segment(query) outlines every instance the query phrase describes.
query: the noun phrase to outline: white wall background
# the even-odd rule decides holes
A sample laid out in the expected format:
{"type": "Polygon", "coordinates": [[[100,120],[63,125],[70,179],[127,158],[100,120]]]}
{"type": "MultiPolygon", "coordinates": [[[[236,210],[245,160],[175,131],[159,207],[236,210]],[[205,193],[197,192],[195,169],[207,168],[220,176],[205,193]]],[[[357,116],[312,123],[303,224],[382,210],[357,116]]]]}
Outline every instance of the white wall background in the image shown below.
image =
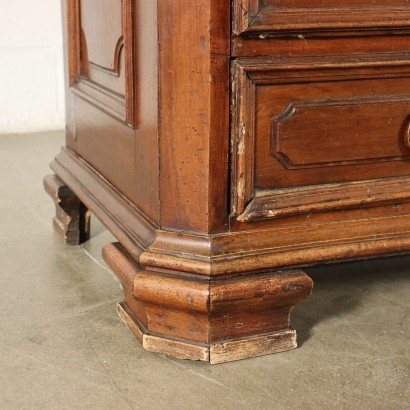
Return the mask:
{"type": "Polygon", "coordinates": [[[64,127],[64,84],[60,0],[0,0],[0,133],[25,132],[60,129],[64,127]]]}

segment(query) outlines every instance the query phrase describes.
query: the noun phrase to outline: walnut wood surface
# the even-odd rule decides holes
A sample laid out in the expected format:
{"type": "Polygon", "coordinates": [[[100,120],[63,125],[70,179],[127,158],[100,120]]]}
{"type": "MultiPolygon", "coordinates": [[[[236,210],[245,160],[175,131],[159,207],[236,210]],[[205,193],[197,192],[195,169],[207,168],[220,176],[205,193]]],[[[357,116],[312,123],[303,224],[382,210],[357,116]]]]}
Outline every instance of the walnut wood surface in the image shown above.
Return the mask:
{"type": "Polygon", "coordinates": [[[337,59],[327,57],[304,59],[299,58],[277,59],[238,59],[233,65],[234,87],[232,96],[234,103],[232,136],[233,146],[233,212],[243,220],[262,217],[276,217],[280,214],[285,215],[303,211],[299,208],[309,201],[313,206],[305,208],[307,212],[335,207],[354,206],[374,201],[397,200],[403,195],[408,198],[408,189],[403,189],[402,183],[408,183],[410,151],[405,144],[405,135],[409,120],[408,96],[405,85],[409,74],[408,56],[404,54],[392,55],[388,58],[384,55],[374,55],[371,60],[365,55],[358,64],[357,58],[342,56],[337,59]],[[386,184],[378,195],[373,196],[369,193],[358,192],[357,181],[374,179],[372,186],[386,184]],[[300,195],[286,213],[274,208],[272,200],[276,193],[276,198],[300,195]],[[329,187],[324,185],[333,184],[334,193],[339,192],[330,202],[327,196],[329,187]],[[301,187],[299,192],[280,189],[301,187]],[[397,185],[394,176],[404,175],[397,185]],[[248,206],[247,215],[240,216],[248,206]],[[253,201],[259,201],[258,210],[253,201]],[[315,201],[319,202],[317,208],[313,205],[315,201]],[[270,198],[262,202],[264,196],[270,198]],[[315,186],[314,191],[308,189],[315,186]]]}
{"type": "Polygon", "coordinates": [[[294,306],[310,295],[313,284],[310,278],[299,270],[258,274],[246,277],[240,277],[218,280],[208,277],[199,278],[194,275],[182,275],[140,270],[135,264],[130,263],[130,257],[119,244],[111,244],[104,247],[103,255],[106,262],[122,280],[126,291],[125,302],[119,306],[118,313],[127,326],[147,350],[173,355],[180,358],[209,361],[219,363],[296,348],[296,335],[294,330],[290,328],[290,312],[294,306]]]}
{"type": "Polygon", "coordinates": [[[155,2],[138,2],[134,0],[115,0],[102,2],[95,0],[62,0],[65,19],[65,43],[67,67],[66,73],[67,89],[67,145],[87,161],[102,175],[114,185],[129,199],[135,203],[151,219],[156,223],[159,219],[159,205],[158,175],[159,169],[158,146],[158,65],[157,8],[155,2]],[[98,61],[90,65],[90,58],[98,61]],[[98,18],[101,14],[106,17],[98,18]]]}
{"type": "Polygon", "coordinates": [[[207,1],[167,0],[158,2],[159,10],[159,40],[161,47],[159,56],[161,69],[159,78],[160,86],[160,162],[161,174],[160,181],[161,201],[165,206],[161,206],[161,223],[163,227],[207,233],[226,230],[226,209],[228,198],[229,100],[229,58],[230,8],[229,1],[207,1]]]}
{"type": "Polygon", "coordinates": [[[289,310],[309,295],[312,283],[299,269],[303,266],[408,253],[410,249],[410,23],[410,6],[407,0],[374,1],[360,0],[301,1],[293,0],[189,0],[125,1],[63,0],[67,89],[67,143],[51,165],[61,182],[48,177],[46,185],[49,192],[66,192],[71,201],[83,204],[105,224],[120,243],[104,248],[104,258],[120,278],[124,288],[124,302],[117,308],[122,319],[147,350],[216,363],[295,348],[295,332],[289,328],[289,310]]]}
{"type": "Polygon", "coordinates": [[[234,16],[234,34],[250,34],[267,32],[271,35],[296,32],[313,32],[312,36],[316,33],[342,31],[349,35],[389,28],[390,29],[402,29],[409,26],[409,15],[408,2],[404,0],[393,0],[383,1],[382,5],[370,0],[332,0],[328,1],[316,0],[234,0],[233,4],[234,16]]]}

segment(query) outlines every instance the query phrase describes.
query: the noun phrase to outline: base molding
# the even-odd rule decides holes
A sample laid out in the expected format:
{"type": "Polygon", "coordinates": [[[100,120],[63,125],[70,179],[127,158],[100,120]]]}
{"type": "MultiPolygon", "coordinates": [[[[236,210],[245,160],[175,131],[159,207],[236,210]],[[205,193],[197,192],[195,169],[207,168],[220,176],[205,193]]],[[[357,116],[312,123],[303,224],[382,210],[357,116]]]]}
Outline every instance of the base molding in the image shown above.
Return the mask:
{"type": "Polygon", "coordinates": [[[362,212],[354,218],[336,214],[330,219],[315,219],[319,214],[313,214],[309,220],[287,226],[262,226],[262,228],[251,225],[248,230],[237,230],[213,235],[175,231],[160,228],[146,218],[144,214],[77,154],[69,149],[62,149],[51,165],[52,169],[58,177],[113,234],[132,257],[147,270],[173,270],[207,276],[220,276],[272,269],[280,269],[324,263],[406,254],[410,252],[410,203],[400,203],[392,205],[367,208],[366,213],[362,212]]]}
{"type": "Polygon", "coordinates": [[[298,268],[316,264],[406,254],[410,251],[410,202],[376,207],[345,214],[312,214],[312,219],[274,226],[266,223],[246,225],[248,229],[235,225],[231,231],[215,234],[176,231],[157,226],[95,170],[73,151],[64,148],[51,165],[56,176],[45,177],[45,188],[56,204],[57,214],[54,225],[68,243],[75,244],[87,239],[89,234],[89,210],[105,225],[119,242],[104,247],[103,257],[122,282],[125,302],[118,308],[122,319],[146,349],[180,358],[220,363],[294,349],[296,345],[296,333],[290,326],[290,310],[310,295],[313,285],[311,279],[298,268]]]}

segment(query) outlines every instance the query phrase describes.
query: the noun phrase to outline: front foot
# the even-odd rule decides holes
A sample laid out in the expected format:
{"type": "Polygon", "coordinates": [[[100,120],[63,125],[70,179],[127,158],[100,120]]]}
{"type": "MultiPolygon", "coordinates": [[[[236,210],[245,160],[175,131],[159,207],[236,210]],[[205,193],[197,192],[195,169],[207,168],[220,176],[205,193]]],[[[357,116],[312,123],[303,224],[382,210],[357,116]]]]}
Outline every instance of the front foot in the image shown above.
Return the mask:
{"type": "Polygon", "coordinates": [[[213,364],[227,362],[291,350],[297,347],[295,330],[290,327],[290,313],[294,306],[301,302],[311,294],[313,282],[302,270],[279,271],[266,273],[239,275],[229,278],[201,277],[193,275],[145,270],[118,244],[110,244],[105,247],[103,253],[104,259],[121,280],[124,290],[124,302],[118,305],[118,312],[122,320],[147,350],[168,355],[182,359],[209,361],[213,364]]]}
{"type": "Polygon", "coordinates": [[[53,225],[56,232],[63,237],[66,244],[73,245],[77,245],[87,241],[90,237],[90,212],[86,207],[68,187],[55,175],[49,175],[44,178],[44,186],[46,191],[51,197],[55,203],[56,207],[56,215],[53,220],[53,225]]]}

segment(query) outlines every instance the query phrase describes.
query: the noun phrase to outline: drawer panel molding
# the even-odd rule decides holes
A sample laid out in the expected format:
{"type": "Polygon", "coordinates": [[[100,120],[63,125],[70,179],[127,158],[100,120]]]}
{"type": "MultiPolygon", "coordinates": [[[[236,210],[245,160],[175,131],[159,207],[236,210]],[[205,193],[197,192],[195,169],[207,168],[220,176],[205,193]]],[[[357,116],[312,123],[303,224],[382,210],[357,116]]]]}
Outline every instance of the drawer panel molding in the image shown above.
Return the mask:
{"type": "Polygon", "coordinates": [[[407,54],[369,59],[329,58],[324,57],[301,61],[297,58],[237,59],[232,65],[232,179],[231,211],[238,221],[250,221],[310,213],[401,202],[410,199],[410,151],[406,141],[410,132],[410,94],[404,94],[406,81],[410,84],[410,60],[407,54]],[[269,114],[271,105],[276,109],[296,92],[312,94],[315,98],[290,99],[281,111],[269,114]],[[380,91],[390,90],[394,95],[377,95],[380,91]],[[328,178],[331,171],[339,178],[328,178]],[[330,94],[320,99],[323,90],[330,94]]]}
{"type": "Polygon", "coordinates": [[[235,35],[258,36],[264,38],[284,35],[292,33],[299,34],[303,33],[316,34],[329,34],[342,31],[346,34],[370,34],[382,30],[403,30],[410,27],[410,9],[406,0],[394,0],[384,1],[382,5],[378,5],[369,0],[356,0],[347,2],[342,6],[337,1],[329,2],[324,8],[323,1],[298,1],[260,0],[235,0],[233,11],[233,27],[235,35]]]}
{"type": "Polygon", "coordinates": [[[297,100],[290,103],[280,115],[272,119],[272,155],[280,161],[288,169],[315,168],[346,165],[361,164],[384,161],[401,161],[410,159],[410,151],[405,156],[399,144],[387,146],[381,142],[386,134],[394,133],[398,129],[403,129],[409,124],[410,108],[410,94],[401,96],[393,96],[335,99],[325,99],[297,100]],[[355,139],[347,146],[345,142],[346,135],[356,135],[355,139]],[[350,121],[338,121],[347,117],[350,121]],[[363,147],[365,147],[366,155],[364,155],[363,147]]]}

